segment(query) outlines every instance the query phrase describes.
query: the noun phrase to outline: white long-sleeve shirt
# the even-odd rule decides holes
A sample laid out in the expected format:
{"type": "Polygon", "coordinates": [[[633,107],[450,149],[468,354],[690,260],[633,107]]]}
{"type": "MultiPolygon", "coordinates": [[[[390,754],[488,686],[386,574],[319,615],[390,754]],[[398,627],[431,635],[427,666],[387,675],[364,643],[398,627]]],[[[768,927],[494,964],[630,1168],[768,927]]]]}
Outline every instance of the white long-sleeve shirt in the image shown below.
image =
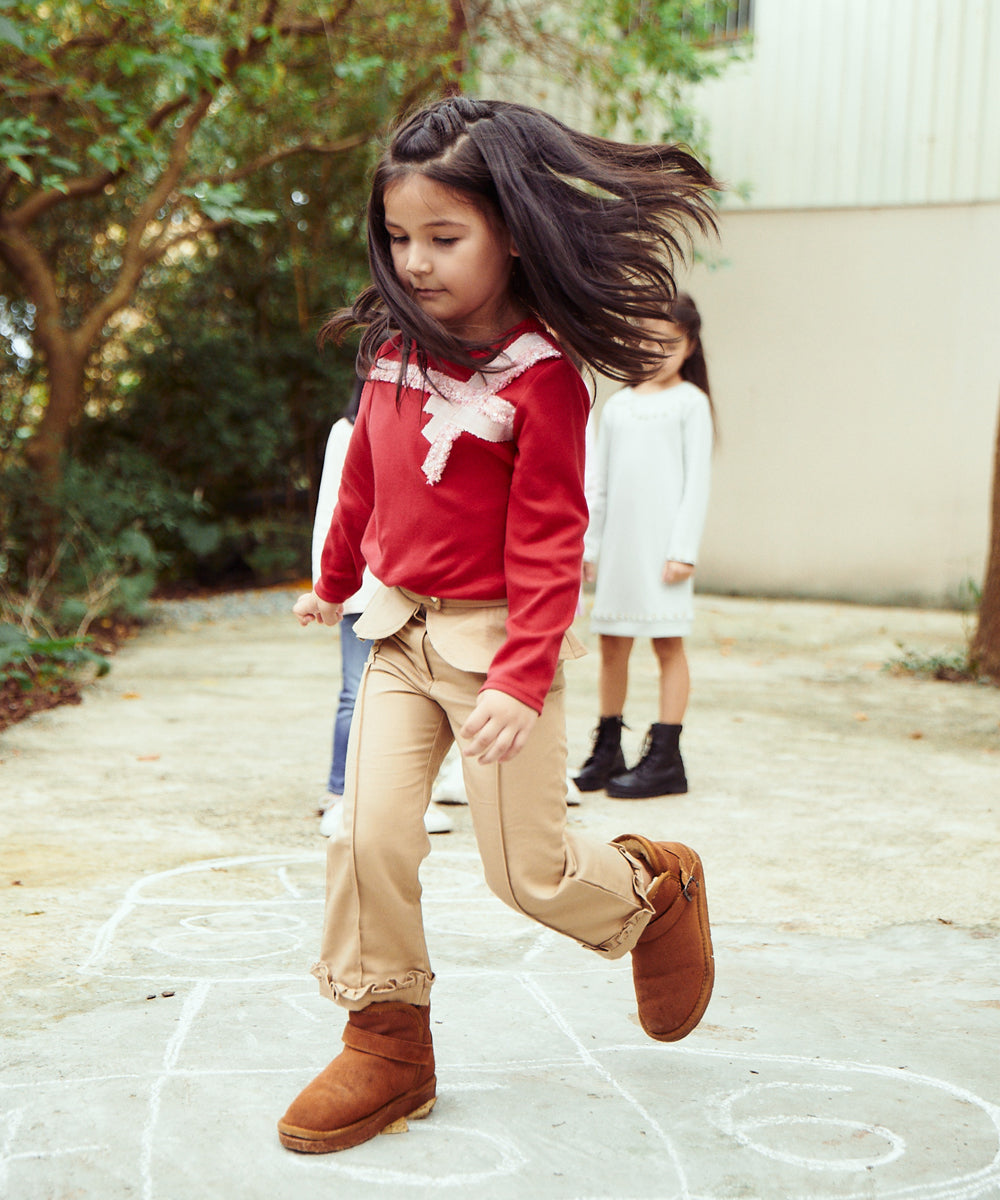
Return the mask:
{"type": "MultiPolygon", "coordinates": [[[[330,432],[325,451],[312,536],[312,576],[314,583],[319,579],[321,571],[320,566],[322,551],[336,506],[345,459],[354,424],[343,416],[335,423],[330,432]]],[[[344,613],[359,613],[363,610],[379,586],[378,581],[367,569],[364,574],[361,588],[344,603],[344,613]]]]}

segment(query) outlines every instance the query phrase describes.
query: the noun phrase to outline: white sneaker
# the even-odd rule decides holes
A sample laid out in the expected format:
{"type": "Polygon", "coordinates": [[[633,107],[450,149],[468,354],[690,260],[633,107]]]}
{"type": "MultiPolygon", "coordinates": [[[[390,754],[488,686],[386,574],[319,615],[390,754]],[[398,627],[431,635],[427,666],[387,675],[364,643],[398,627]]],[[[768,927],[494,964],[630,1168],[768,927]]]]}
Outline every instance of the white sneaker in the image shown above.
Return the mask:
{"type": "MultiPolygon", "coordinates": [[[[444,804],[467,805],[468,801],[465,790],[461,759],[457,751],[453,747],[444,761],[432,789],[431,797],[433,803],[444,804]]],[[[573,780],[572,774],[567,770],[566,781],[567,793],[566,800],[567,806],[579,806],[581,802],[581,795],[573,780]]]]}
{"type": "Polygon", "coordinates": [[[339,830],[342,818],[343,805],[341,797],[331,797],[332,801],[324,810],[320,822],[319,831],[322,836],[329,837],[339,830]]]}
{"type": "MultiPolygon", "coordinates": [[[[325,837],[330,837],[339,831],[343,808],[342,803],[338,797],[335,803],[328,805],[324,812],[320,822],[319,833],[325,837]]],[[[428,834],[447,833],[452,831],[452,823],[445,813],[432,804],[425,813],[424,820],[425,828],[428,834]]]]}
{"type": "Polygon", "coordinates": [[[424,816],[424,825],[428,834],[446,833],[451,832],[453,827],[450,819],[442,810],[432,803],[428,808],[424,816]]]}
{"type": "Polygon", "coordinates": [[[435,803],[467,805],[468,801],[465,789],[461,756],[454,745],[447,754],[432,788],[431,799],[435,803]]]}

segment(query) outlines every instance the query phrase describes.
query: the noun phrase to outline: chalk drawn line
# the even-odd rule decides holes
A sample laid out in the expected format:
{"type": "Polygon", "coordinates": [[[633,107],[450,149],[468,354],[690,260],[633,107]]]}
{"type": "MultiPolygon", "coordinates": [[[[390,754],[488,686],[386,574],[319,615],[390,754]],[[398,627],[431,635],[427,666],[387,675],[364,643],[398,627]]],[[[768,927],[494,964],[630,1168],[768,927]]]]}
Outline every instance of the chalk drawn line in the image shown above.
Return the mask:
{"type": "MultiPolygon", "coordinates": [[[[722,1138],[771,1162],[774,1167],[809,1171],[817,1183],[805,1194],[782,1190],[782,1200],[966,1200],[1000,1193],[1000,1107],[957,1085],[932,1076],[873,1063],[720,1049],[693,1044],[662,1046],[643,1042],[588,1046],[578,1036],[545,982],[557,972],[540,970],[546,935],[531,938],[519,969],[462,968],[450,974],[512,978],[569,1046],[569,1053],[521,1062],[452,1064],[439,1074],[442,1094],[501,1088],[505,1072],[583,1069],[613,1091],[655,1135],[674,1178],[669,1200],[716,1200],[691,1181],[696,1165],[685,1163],[681,1146],[622,1076],[621,1059],[640,1052],[774,1068],[776,1073],[804,1077],[761,1082],[712,1094],[701,1102],[706,1118],[722,1138]],[[906,1162],[907,1137],[883,1123],[807,1112],[809,1094],[820,1090],[848,1098],[858,1077],[878,1078],[897,1088],[923,1088],[980,1111],[989,1125],[997,1147],[987,1164],[937,1180],[882,1185],[871,1190],[879,1169],[906,1162]],[[870,1150],[867,1157],[814,1156],[779,1148],[761,1139],[768,1132],[813,1128],[848,1134],[870,1150]],[[736,1110],[741,1103],[751,1108],[758,1099],[788,1099],[787,1111],[739,1117],[736,1110]],[[864,1190],[843,1191],[844,1177],[854,1172],[865,1178],[864,1190]],[[841,1176],[841,1189],[828,1194],[823,1180],[841,1176]],[[839,1083],[814,1083],[817,1073],[832,1075],[839,1083]]],[[[191,863],[136,880],[96,936],[79,974],[101,976],[113,946],[122,939],[129,916],[141,910],[195,908],[203,915],[231,910],[261,914],[261,924],[250,932],[262,940],[288,932],[296,918],[275,919],[275,912],[318,904],[289,876],[289,869],[322,861],[319,853],[238,856],[191,863]],[[155,896],[155,889],[170,881],[243,868],[273,871],[275,894],[228,900],[193,894],[155,896]]],[[[219,1069],[180,1064],[189,1039],[214,992],[233,980],[181,975],[193,984],[154,1072],[98,1076],[94,1079],[144,1078],[150,1086],[140,1138],[139,1169],[142,1200],[156,1200],[156,1148],[162,1132],[164,1090],[173,1079],[297,1074],[299,1068],[219,1069]]],[[[481,1169],[435,1173],[387,1169],[356,1155],[326,1156],[307,1168],[362,1182],[392,1186],[425,1184],[454,1191],[517,1175],[531,1166],[517,1142],[503,1133],[437,1120],[432,1130],[479,1145],[479,1155],[492,1161],[481,1169]]],[[[24,1109],[16,1106],[0,1117],[0,1181],[6,1180],[11,1163],[39,1155],[15,1148],[24,1109]]],[[[84,1079],[62,1078],[0,1085],[0,1093],[13,1096],[20,1087],[38,1092],[48,1087],[73,1087],[84,1079]]],[[[261,972],[247,959],[241,982],[284,983],[302,976],[261,972]]],[[[176,924],[211,938],[212,921],[188,916],[176,924]]],[[[61,1148],[60,1154],[93,1152],[99,1145],[61,1148]]],[[[457,861],[478,861],[472,852],[447,855],[457,861]]],[[[609,971],[609,967],[581,967],[580,975],[609,971]]],[[[299,1005],[302,1019],[316,1019],[299,1005]]],[[[171,947],[170,934],[156,940],[171,947]]]]}

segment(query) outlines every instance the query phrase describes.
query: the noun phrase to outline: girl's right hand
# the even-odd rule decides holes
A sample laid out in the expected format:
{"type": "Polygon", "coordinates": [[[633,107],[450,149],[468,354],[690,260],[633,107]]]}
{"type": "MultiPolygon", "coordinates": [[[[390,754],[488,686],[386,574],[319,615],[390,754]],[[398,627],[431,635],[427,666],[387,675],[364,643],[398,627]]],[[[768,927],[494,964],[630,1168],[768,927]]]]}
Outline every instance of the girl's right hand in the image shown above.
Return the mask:
{"type": "Polygon", "coordinates": [[[664,583],[669,585],[682,582],[691,577],[694,573],[695,568],[693,564],[671,560],[666,562],[662,574],[662,579],[664,583]]]}
{"type": "Polygon", "coordinates": [[[582,567],[582,577],[584,582],[589,583],[595,582],[597,577],[597,571],[596,564],[585,560],[582,567]]]}
{"type": "Polygon", "coordinates": [[[300,596],[293,606],[292,611],[301,626],[306,626],[314,620],[321,624],[332,626],[340,622],[343,615],[343,604],[332,604],[321,599],[314,591],[300,596]]]}
{"type": "Polygon", "coordinates": [[[522,749],[538,717],[537,712],[514,697],[495,689],[485,689],[479,693],[475,708],[458,732],[461,739],[469,739],[469,745],[461,747],[463,755],[476,758],[481,765],[509,761],[522,749]]]}

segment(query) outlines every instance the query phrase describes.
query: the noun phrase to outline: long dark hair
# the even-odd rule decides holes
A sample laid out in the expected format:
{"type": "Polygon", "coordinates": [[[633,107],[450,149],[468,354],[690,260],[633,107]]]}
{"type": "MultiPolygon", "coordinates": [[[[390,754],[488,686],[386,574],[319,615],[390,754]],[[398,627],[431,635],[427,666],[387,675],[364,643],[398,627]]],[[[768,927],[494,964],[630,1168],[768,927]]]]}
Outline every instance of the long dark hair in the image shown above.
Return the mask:
{"type": "MultiPolygon", "coordinates": [[[[707,397],[712,418],[713,430],[718,434],[716,410],[711,395],[706,358],[701,338],[702,318],[695,302],[691,295],[685,292],[679,292],[661,308],[659,319],[668,321],[678,327],[691,348],[680,370],[681,378],[696,385],[707,397]]],[[[626,381],[634,387],[651,376],[650,364],[647,358],[645,370],[626,381]]],[[[677,340],[664,338],[663,347],[666,351],[677,340]]],[[[646,336],[650,337],[648,330],[646,336]]]]}
{"type": "Polygon", "coordinates": [[[396,130],[375,171],[368,209],[368,246],[372,281],[350,308],[337,311],[320,330],[320,343],[358,325],[364,329],[358,356],[359,370],[366,372],[381,342],[399,336],[404,365],[415,346],[421,367],[430,355],[480,370],[497,354],[496,347],[461,341],[421,310],[395,273],[385,221],[384,197],[388,186],[415,172],[473,199],[484,212],[500,215],[518,250],[512,282],[513,296],[552,331],[571,357],[614,379],[625,380],[649,362],[639,321],[663,316],[663,298],[675,296],[674,263],[683,261],[695,228],[703,233],[716,230],[710,191],[720,186],[693,155],[673,145],[632,146],[584,134],[535,109],[516,104],[457,96],[436,102],[406,118],[396,130]]]}
{"type": "Polygon", "coordinates": [[[704,392],[711,402],[711,393],[706,360],[701,338],[702,318],[693,299],[688,293],[679,292],[668,306],[667,319],[679,328],[687,339],[692,348],[681,369],[681,378],[694,384],[704,392]]]}
{"type": "Polygon", "coordinates": [[[687,292],[679,292],[668,305],[666,313],[667,319],[678,327],[687,339],[692,348],[681,369],[681,378],[694,384],[702,390],[708,399],[714,433],[718,436],[718,427],[716,410],[711,394],[706,358],[701,338],[702,318],[693,298],[687,292]]]}

